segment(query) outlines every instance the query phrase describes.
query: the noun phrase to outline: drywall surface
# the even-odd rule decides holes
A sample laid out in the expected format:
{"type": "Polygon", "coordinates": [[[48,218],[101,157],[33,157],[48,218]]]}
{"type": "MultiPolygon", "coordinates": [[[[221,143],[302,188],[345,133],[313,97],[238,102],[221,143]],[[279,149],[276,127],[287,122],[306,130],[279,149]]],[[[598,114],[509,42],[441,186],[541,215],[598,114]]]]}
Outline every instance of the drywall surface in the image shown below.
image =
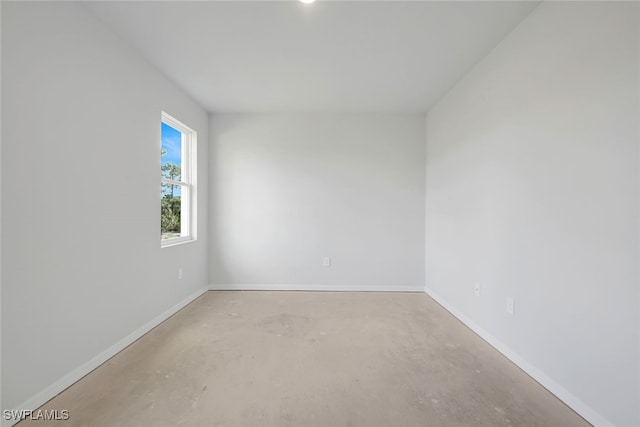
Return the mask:
{"type": "Polygon", "coordinates": [[[15,408],[207,284],[207,234],[205,213],[207,204],[207,114],[101,25],[78,4],[67,2],[3,2],[2,7],[2,338],[2,387],[3,409],[15,408]],[[198,131],[199,235],[198,242],[160,249],[160,122],[162,109],[198,131]],[[177,281],[177,267],[184,268],[183,280],[177,281]]]}
{"type": "Polygon", "coordinates": [[[638,274],[639,198],[639,109],[638,4],[607,2],[550,2],[541,5],[427,114],[426,216],[426,288],[505,345],[576,398],[574,407],[593,422],[621,426],[639,426],[639,278],[638,274]],[[514,297],[514,316],[506,315],[506,297],[514,297]],[[481,283],[481,297],[474,296],[474,283],[481,283]]]}
{"type": "Polygon", "coordinates": [[[422,290],[424,280],[424,114],[215,114],[210,117],[210,279],[212,284],[228,288],[349,290],[422,290]],[[332,258],[330,267],[323,266],[324,256],[332,258]]]}
{"type": "MultiPolygon", "coordinates": [[[[3,404],[2,393],[2,368],[1,370],[2,362],[2,351],[1,328],[0,324],[0,409],[4,408],[3,404]]],[[[2,318],[2,258],[1,249],[2,245],[0,244],[0,322],[2,318]]],[[[0,242],[2,241],[2,222],[1,218],[2,208],[1,209],[2,200],[1,193],[2,195],[1,174],[0,172],[0,242]]],[[[2,136],[0,131],[0,168],[1,166],[2,136]]],[[[2,129],[2,115],[1,110],[2,102],[0,102],[0,129],[2,129]]],[[[0,24],[2,21],[2,4],[0,1],[0,24]]],[[[1,60],[2,56],[0,50],[0,71],[2,68],[2,62],[1,60]]],[[[1,97],[2,88],[0,83],[0,99],[1,97]]],[[[1,31],[0,32],[0,47],[2,38],[1,31]]]]}

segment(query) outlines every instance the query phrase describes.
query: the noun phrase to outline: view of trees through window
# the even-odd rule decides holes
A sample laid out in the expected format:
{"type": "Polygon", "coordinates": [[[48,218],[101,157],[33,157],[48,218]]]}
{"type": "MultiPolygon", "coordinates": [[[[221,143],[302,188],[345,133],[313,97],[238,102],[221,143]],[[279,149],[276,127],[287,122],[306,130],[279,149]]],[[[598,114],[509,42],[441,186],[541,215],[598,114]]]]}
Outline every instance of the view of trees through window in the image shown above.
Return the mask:
{"type": "Polygon", "coordinates": [[[162,139],[162,161],[161,166],[162,178],[161,201],[161,236],[162,240],[181,236],[181,221],[182,191],[181,184],[182,146],[183,140],[181,132],[162,122],[162,131],[161,135],[162,139]]]}

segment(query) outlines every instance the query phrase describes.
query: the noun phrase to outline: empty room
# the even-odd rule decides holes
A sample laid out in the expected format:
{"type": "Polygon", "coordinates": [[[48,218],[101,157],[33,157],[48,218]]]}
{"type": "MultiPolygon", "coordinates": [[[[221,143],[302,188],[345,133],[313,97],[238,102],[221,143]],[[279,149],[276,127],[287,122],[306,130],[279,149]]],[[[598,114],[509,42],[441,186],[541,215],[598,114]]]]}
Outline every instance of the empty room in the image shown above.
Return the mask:
{"type": "Polygon", "coordinates": [[[640,2],[628,1],[350,1],[336,0],[228,1],[1,1],[0,5],[1,103],[0,402],[2,426],[239,426],[313,427],[430,426],[640,427],[640,2]]]}

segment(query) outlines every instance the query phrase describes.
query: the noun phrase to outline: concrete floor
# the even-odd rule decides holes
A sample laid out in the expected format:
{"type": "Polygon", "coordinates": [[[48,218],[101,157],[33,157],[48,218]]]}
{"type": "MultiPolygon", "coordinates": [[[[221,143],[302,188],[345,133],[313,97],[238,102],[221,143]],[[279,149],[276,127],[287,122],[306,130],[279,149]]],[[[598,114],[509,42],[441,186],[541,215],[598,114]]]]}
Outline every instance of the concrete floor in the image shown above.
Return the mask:
{"type": "MultiPolygon", "coordinates": [[[[250,292],[208,292],[194,302],[46,404],[43,409],[70,410],[70,419],[57,425],[74,426],[364,426],[585,426],[589,424],[425,295],[416,293],[250,292]]],[[[23,421],[19,427],[56,425],[45,421],[23,421]]]]}

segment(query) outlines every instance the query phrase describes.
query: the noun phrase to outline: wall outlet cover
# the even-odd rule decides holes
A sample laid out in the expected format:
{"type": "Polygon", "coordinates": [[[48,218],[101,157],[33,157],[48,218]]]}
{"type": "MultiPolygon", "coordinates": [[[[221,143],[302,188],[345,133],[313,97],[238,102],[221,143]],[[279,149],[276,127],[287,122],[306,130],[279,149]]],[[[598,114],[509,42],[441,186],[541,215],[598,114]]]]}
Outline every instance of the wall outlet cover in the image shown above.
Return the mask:
{"type": "Polygon", "coordinates": [[[515,315],[514,314],[514,299],[511,297],[507,297],[506,300],[506,313],[511,316],[515,315]]]}

